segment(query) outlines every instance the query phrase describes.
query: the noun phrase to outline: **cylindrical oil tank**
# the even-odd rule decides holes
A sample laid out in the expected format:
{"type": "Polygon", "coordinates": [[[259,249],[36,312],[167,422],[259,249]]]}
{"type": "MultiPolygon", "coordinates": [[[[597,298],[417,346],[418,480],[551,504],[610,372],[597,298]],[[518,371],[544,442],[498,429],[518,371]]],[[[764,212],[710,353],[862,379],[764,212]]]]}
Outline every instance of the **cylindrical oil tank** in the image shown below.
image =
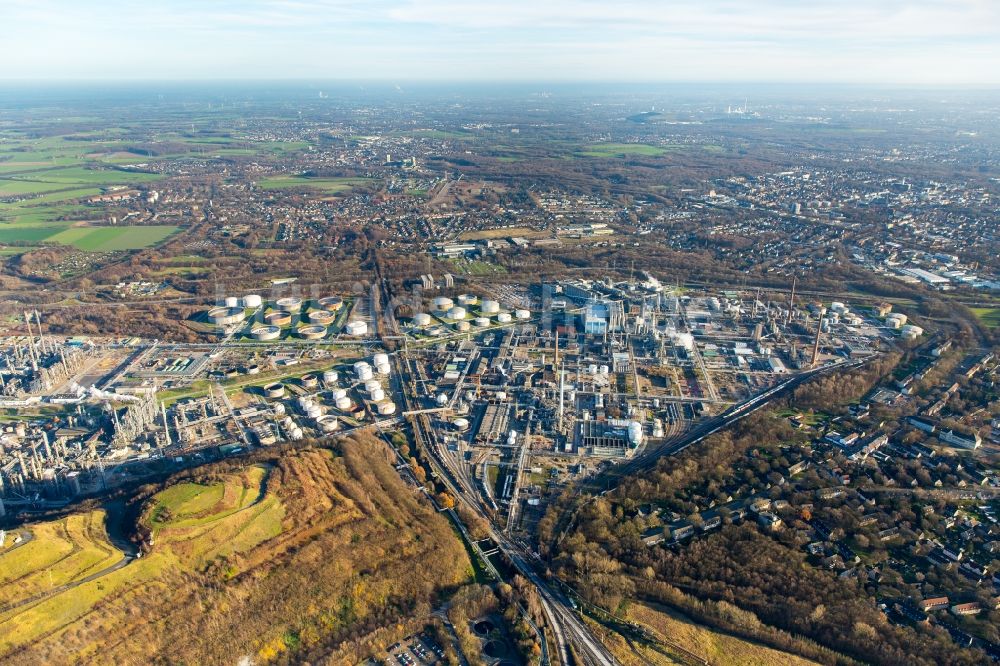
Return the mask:
{"type": "Polygon", "coordinates": [[[497,315],[497,321],[501,323],[508,323],[512,321],[512,315],[507,312],[502,312],[497,315]]]}
{"type": "Polygon", "coordinates": [[[275,303],[276,309],[294,313],[300,311],[303,303],[301,298],[297,297],[286,297],[278,299],[275,303]]]}
{"type": "Polygon", "coordinates": [[[224,303],[225,307],[230,308],[235,308],[239,307],[239,297],[231,296],[224,299],[224,303]]]}
{"type": "Polygon", "coordinates": [[[325,326],[317,325],[307,325],[309,326],[300,327],[297,331],[298,336],[304,339],[311,340],[315,340],[320,339],[326,336],[327,330],[325,326]]]}
{"type": "Polygon", "coordinates": [[[331,396],[334,401],[336,401],[347,396],[347,390],[343,388],[336,388],[331,392],[331,396]]]}
{"type": "Polygon", "coordinates": [[[462,294],[457,297],[458,303],[463,306],[475,305],[478,301],[478,297],[472,294],[462,294]]]}
{"type": "Polygon", "coordinates": [[[461,332],[465,332],[470,330],[471,325],[469,321],[464,320],[460,320],[455,323],[455,327],[457,331],[461,332]]]}
{"type": "Polygon", "coordinates": [[[490,322],[489,318],[485,317],[479,317],[474,320],[475,326],[483,328],[490,326],[490,322]]]}
{"type": "Polygon", "coordinates": [[[441,312],[445,312],[454,306],[454,302],[451,298],[442,296],[434,299],[433,303],[436,311],[441,312]]]}
{"type": "Polygon", "coordinates": [[[413,318],[413,323],[415,326],[422,327],[429,325],[431,322],[431,318],[429,314],[420,312],[422,313],[416,313],[413,318]]]}
{"type": "Polygon", "coordinates": [[[282,310],[276,310],[268,313],[264,316],[264,322],[269,325],[278,326],[286,326],[290,324],[292,319],[292,316],[290,312],[282,310]]]}
{"type": "Polygon", "coordinates": [[[352,336],[361,336],[367,334],[368,330],[368,327],[366,322],[358,320],[347,322],[345,329],[346,334],[352,336]]]}
{"type": "Polygon", "coordinates": [[[451,319],[458,320],[465,319],[467,313],[466,312],[465,308],[456,306],[449,309],[447,313],[447,317],[451,319]]]}
{"type": "Polygon", "coordinates": [[[334,370],[328,370],[323,372],[322,377],[324,384],[330,385],[336,383],[339,378],[339,373],[334,370]]]}
{"type": "Polygon", "coordinates": [[[384,353],[377,353],[373,355],[373,364],[377,366],[389,363],[389,358],[388,354],[384,353]]]}
{"type": "Polygon", "coordinates": [[[285,394],[285,388],[283,384],[276,382],[264,386],[263,390],[266,397],[271,398],[282,398],[285,394]]]}
{"type": "Polygon", "coordinates": [[[316,420],[322,431],[326,433],[332,432],[337,430],[339,426],[339,422],[336,416],[330,415],[325,415],[316,420]]]}
{"type": "Polygon", "coordinates": [[[336,400],[335,404],[338,409],[344,410],[348,410],[351,406],[351,401],[348,397],[344,396],[336,400]]]}
{"type": "Polygon", "coordinates": [[[306,415],[310,418],[316,419],[323,414],[322,407],[314,403],[309,406],[306,410],[306,415]]]}
{"type": "Polygon", "coordinates": [[[375,402],[379,402],[385,398],[385,391],[381,388],[376,388],[370,392],[370,399],[375,402]]]}
{"type": "Polygon", "coordinates": [[[458,418],[453,421],[453,425],[456,430],[464,432],[464,431],[468,430],[470,424],[468,420],[464,418],[458,418]]]}
{"type": "Polygon", "coordinates": [[[274,415],[279,417],[285,415],[285,408],[284,404],[279,402],[273,405],[273,411],[274,415]]]}
{"type": "Polygon", "coordinates": [[[381,364],[376,367],[376,371],[381,375],[387,375],[391,374],[391,366],[387,363],[385,364],[381,364]]]}
{"type": "Polygon", "coordinates": [[[526,320],[530,318],[530,311],[526,309],[517,309],[515,312],[515,317],[520,320],[526,320]]]}
{"type": "Polygon", "coordinates": [[[330,296],[319,299],[317,303],[319,307],[329,311],[338,311],[343,305],[343,298],[335,296],[330,296]]]}
{"type": "Polygon", "coordinates": [[[319,380],[315,374],[309,373],[310,374],[303,375],[300,379],[303,386],[307,388],[314,388],[318,386],[319,380]]]}
{"type": "Polygon", "coordinates": [[[278,326],[272,325],[262,325],[254,327],[251,331],[251,337],[256,340],[261,341],[270,341],[280,338],[281,330],[278,326]]]}
{"type": "Polygon", "coordinates": [[[303,432],[300,427],[296,426],[290,430],[290,438],[293,440],[301,440],[303,437],[303,432]]]}
{"type": "Polygon", "coordinates": [[[372,379],[374,375],[373,371],[371,367],[366,365],[366,366],[356,371],[356,373],[359,380],[364,381],[372,379]]]}
{"type": "Polygon", "coordinates": [[[244,321],[245,317],[245,312],[242,308],[236,307],[217,307],[209,310],[207,314],[210,322],[217,326],[227,326],[244,321]]]}
{"type": "Polygon", "coordinates": [[[249,308],[259,308],[262,304],[262,299],[260,295],[254,294],[250,294],[243,297],[243,303],[244,307],[249,308]]]}
{"type": "Polygon", "coordinates": [[[500,309],[500,305],[497,301],[493,300],[484,300],[481,305],[481,312],[488,315],[493,314],[499,313],[500,309]]]}
{"type": "Polygon", "coordinates": [[[447,394],[442,393],[437,396],[436,401],[439,406],[447,405],[449,398],[447,394]]]}
{"type": "Polygon", "coordinates": [[[377,380],[370,380],[365,382],[364,387],[365,391],[370,393],[372,391],[377,388],[381,388],[381,383],[377,380]]]}
{"type": "Polygon", "coordinates": [[[396,410],[396,406],[394,402],[388,401],[384,401],[377,404],[377,410],[378,414],[385,416],[389,415],[394,414],[396,410]]]}
{"type": "Polygon", "coordinates": [[[306,315],[310,323],[324,325],[329,325],[336,319],[336,315],[332,311],[324,310],[313,310],[306,315]]]}

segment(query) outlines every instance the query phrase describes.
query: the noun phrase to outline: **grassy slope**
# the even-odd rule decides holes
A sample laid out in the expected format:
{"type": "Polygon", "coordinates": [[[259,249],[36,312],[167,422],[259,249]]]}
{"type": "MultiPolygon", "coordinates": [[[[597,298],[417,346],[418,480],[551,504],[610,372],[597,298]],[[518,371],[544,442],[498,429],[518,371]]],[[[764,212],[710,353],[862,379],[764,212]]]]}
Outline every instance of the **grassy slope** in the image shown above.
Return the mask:
{"type": "Polygon", "coordinates": [[[266,663],[285,653],[312,648],[327,654],[347,638],[398,625],[413,613],[425,614],[438,593],[469,580],[472,565],[446,521],[400,480],[386,461],[385,450],[378,440],[347,441],[341,457],[321,449],[286,454],[262,465],[234,471],[209,468],[202,479],[175,485],[151,498],[140,521],[154,535],[152,552],[115,573],[0,616],[0,658],[6,663],[69,663],[82,660],[100,663],[144,663],[155,657],[175,663],[232,663],[244,655],[266,663]]]}
{"type": "MultiPolygon", "coordinates": [[[[738,666],[749,664],[760,666],[809,666],[816,663],[809,660],[725,634],[695,623],[683,615],[663,608],[654,608],[646,604],[634,603],[629,606],[627,615],[629,619],[645,626],[656,636],[682,646],[715,666],[738,666]]],[[[652,662],[665,664],[678,663],[651,649],[646,649],[641,652],[652,662]]]]}

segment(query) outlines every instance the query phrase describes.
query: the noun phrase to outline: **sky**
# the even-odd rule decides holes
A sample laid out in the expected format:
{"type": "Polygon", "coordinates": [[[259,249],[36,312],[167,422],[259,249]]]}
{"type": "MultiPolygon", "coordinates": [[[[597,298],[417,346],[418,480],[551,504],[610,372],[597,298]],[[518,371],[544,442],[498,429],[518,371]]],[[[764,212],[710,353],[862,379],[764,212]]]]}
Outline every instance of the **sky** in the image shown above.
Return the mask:
{"type": "Polygon", "coordinates": [[[1000,84],[1000,0],[627,0],[596,2],[585,0],[239,0],[0,0],[4,29],[0,34],[0,79],[49,80],[321,79],[326,80],[446,81],[825,82],[874,84],[993,86],[1000,84]]]}

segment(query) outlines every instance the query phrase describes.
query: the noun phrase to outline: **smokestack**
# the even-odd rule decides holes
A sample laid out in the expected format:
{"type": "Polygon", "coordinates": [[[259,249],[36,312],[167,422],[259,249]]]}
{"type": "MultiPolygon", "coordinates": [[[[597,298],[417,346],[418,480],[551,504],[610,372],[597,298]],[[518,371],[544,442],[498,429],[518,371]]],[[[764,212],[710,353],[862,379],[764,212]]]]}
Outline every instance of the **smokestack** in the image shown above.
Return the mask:
{"type": "Polygon", "coordinates": [[[165,407],[165,402],[161,402],[161,411],[164,429],[166,446],[169,447],[171,444],[167,415],[165,407]]]}
{"type": "Polygon", "coordinates": [[[561,433],[563,430],[564,408],[565,384],[565,374],[564,370],[560,365],[560,385],[559,408],[559,417],[558,428],[561,433]]]}
{"type": "Polygon", "coordinates": [[[821,314],[818,320],[816,333],[812,355],[811,363],[811,367],[815,367],[818,360],[821,333],[822,329],[823,315],[821,309],[821,314]]]}
{"type": "Polygon", "coordinates": [[[786,318],[786,326],[790,325],[790,323],[794,306],[795,295],[797,276],[793,276],[793,280],[789,303],[789,307],[788,312],[786,318]]]}
{"type": "Polygon", "coordinates": [[[28,331],[29,345],[29,353],[31,360],[33,371],[38,371],[38,361],[35,348],[34,336],[31,328],[30,315],[26,310],[24,316],[28,331]]]}

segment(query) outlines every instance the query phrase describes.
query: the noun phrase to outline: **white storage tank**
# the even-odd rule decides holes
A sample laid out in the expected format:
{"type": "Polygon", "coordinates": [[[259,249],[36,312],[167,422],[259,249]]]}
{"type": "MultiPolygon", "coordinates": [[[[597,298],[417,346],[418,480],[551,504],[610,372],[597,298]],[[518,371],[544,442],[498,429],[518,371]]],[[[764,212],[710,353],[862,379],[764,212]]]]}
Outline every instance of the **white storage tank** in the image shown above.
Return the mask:
{"type": "Polygon", "coordinates": [[[924,332],[922,328],[914,325],[906,325],[901,328],[901,335],[903,339],[909,340],[913,340],[920,336],[924,332]]]}
{"type": "Polygon", "coordinates": [[[376,366],[383,365],[387,365],[389,362],[389,358],[388,354],[384,353],[376,353],[373,357],[373,364],[376,366]]]}
{"type": "Polygon", "coordinates": [[[378,403],[377,408],[378,414],[385,416],[394,414],[396,410],[396,406],[394,402],[388,401],[378,403]]]}
{"type": "Polygon", "coordinates": [[[418,327],[423,327],[428,326],[431,322],[431,318],[429,314],[421,312],[422,313],[416,313],[413,318],[413,324],[418,327]]]}
{"type": "Polygon", "coordinates": [[[517,309],[515,312],[515,317],[520,320],[526,320],[530,318],[530,311],[526,309],[517,309]]]}
{"type": "Polygon", "coordinates": [[[251,337],[256,340],[261,341],[269,341],[274,340],[280,337],[281,330],[278,326],[270,325],[262,325],[251,328],[251,337]]]}
{"type": "Polygon", "coordinates": [[[458,303],[463,306],[473,305],[477,303],[478,299],[475,295],[469,294],[462,294],[457,297],[458,303]]]}
{"type": "Polygon", "coordinates": [[[497,301],[493,300],[484,300],[481,305],[481,310],[483,314],[497,314],[500,310],[500,305],[497,301]]]}
{"type": "Polygon", "coordinates": [[[332,370],[328,370],[323,372],[322,377],[324,384],[329,385],[336,383],[338,381],[339,375],[337,371],[332,370]]]}
{"type": "Polygon", "coordinates": [[[284,404],[279,402],[274,404],[272,409],[275,416],[279,417],[285,415],[285,408],[284,404]]]}
{"type": "Polygon", "coordinates": [[[442,393],[437,396],[436,401],[439,406],[443,406],[447,405],[449,399],[448,394],[442,393]]]}
{"type": "Polygon", "coordinates": [[[252,294],[244,296],[243,301],[244,307],[249,308],[259,308],[262,304],[262,296],[255,294],[252,294]]]}
{"type": "Polygon", "coordinates": [[[465,332],[470,330],[471,326],[470,322],[465,320],[461,320],[456,322],[455,327],[457,331],[461,332],[465,332]]]}
{"type": "Polygon", "coordinates": [[[348,397],[344,396],[336,400],[335,404],[338,409],[344,410],[348,410],[351,406],[351,401],[348,397]]]}
{"type": "Polygon", "coordinates": [[[370,397],[373,402],[377,402],[382,401],[385,397],[385,391],[381,388],[376,388],[370,392],[370,397]]]}
{"type": "Polygon", "coordinates": [[[479,317],[474,320],[475,326],[483,328],[490,326],[490,322],[489,318],[485,317],[479,317]]]}
{"type": "Polygon", "coordinates": [[[465,309],[458,306],[456,306],[449,309],[447,313],[447,317],[451,319],[457,320],[461,320],[465,319],[467,313],[465,309]]]}
{"type": "Polygon", "coordinates": [[[345,327],[345,332],[351,336],[361,336],[367,334],[368,330],[368,326],[366,322],[358,320],[354,320],[347,323],[345,327]]]}
{"type": "Polygon", "coordinates": [[[296,426],[290,430],[290,436],[292,440],[301,440],[303,437],[303,432],[300,427],[296,426]]]}
{"type": "Polygon", "coordinates": [[[232,296],[224,298],[224,303],[225,307],[231,308],[235,308],[239,307],[239,298],[232,296]]]}
{"type": "Polygon", "coordinates": [[[508,323],[512,321],[512,315],[507,312],[502,312],[497,315],[497,321],[501,323],[508,323]]]}
{"type": "Polygon", "coordinates": [[[343,388],[338,388],[331,391],[331,396],[334,401],[336,401],[347,396],[347,390],[343,388]]]}
{"type": "Polygon", "coordinates": [[[386,364],[378,365],[376,368],[378,374],[385,376],[391,375],[391,367],[387,362],[386,364]]]}
{"type": "Polygon", "coordinates": [[[463,418],[458,418],[453,421],[453,425],[456,430],[463,432],[469,429],[470,423],[467,419],[463,418]]]}
{"type": "Polygon", "coordinates": [[[335,416],[329,415],[318,418],[317,423],[323,432],[327,433],[332,432],[337,430],[339,426],[339,421],[335,416]]]}
{"type": "Polygon", "coordinates": [[[275,301],[275,305],[278,310],[295,313],[300,311],[302,306],[302,299],[297,297],[284,297],[286,298],[281,298],[275,301]]]}
{"type": "Polygon", "coordinates": [[[357,370],[357,376],[359,380],[364,381],[370,380],[373,378],[374,374],[370,366],[367,365],[357,370]]]}
{"type": "Polygon", "coordinates": [[[445,312],[454,306],[454,302],[451,298],[442,296],[434,299],[433,303],[436,311],[441,312],[445,312]]]}
{"type": "Polygon", "coordinates": [[[380,382],[376,380],[370,380],[366,381],[364,385],[365,391],[371,393],[373,390],[382,388],[380,382]]]}
{"type": "Polygon", "coordinates": [[[641,445],[643,438],[643,430],[641,424],[636,421],[631,421],[628,426],[628,438],[630,443],[635,447],[641,445]]]}
{"type": "Polygon", "coordinates": [[[312,403],[306,410],[306,415],[310,418],[315,419],[319,417],[323,414],[322,408],[318,405],[312,403]]]}

